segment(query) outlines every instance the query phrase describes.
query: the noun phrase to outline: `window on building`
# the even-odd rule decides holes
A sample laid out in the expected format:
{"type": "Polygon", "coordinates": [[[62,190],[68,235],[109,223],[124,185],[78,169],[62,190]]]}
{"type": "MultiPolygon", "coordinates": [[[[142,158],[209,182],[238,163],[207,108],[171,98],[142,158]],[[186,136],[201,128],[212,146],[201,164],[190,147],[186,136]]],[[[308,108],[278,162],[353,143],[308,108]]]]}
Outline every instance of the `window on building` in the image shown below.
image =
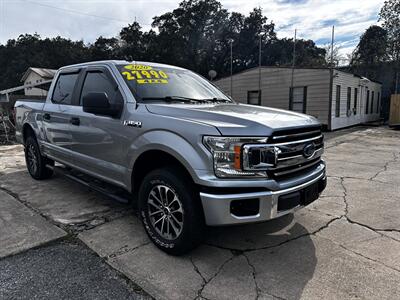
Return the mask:
{"type": "Polygon", "coordinates": [[[80,100],[80,104],[82,104],[82,100],[85,95],[92,92],[99,93],[105,93],[108,97],[108,98],[111,103],[115,103],[116,100],[120,100],[122,98],[117,96],[120,92],[103,71],[94,71],[92,72],[87,72],[82,89],[80,100]]]}
{"type": "Polygon", "coordinates": [[[351,87],[348,87],[347,90],[347,112],[345,113],[349,113],[349,112],[351,108],[351,87]]]}
{"type": "Polygon", "coordinates": [[[371,100],[371,102],[370,113],[374,113],[374,91],[372,91],[371,100]]]}
{"type": "Polygon", "coordinates": [[[365,114],[368,114],[369,112],[369,100],[370,92],[368,89],[367,92],[366,104],[365,109],[365,114]]]}
{"type": "Polygon", "coordinates": [[[380,113],[380,92],[378,92],[377,96],[377,100],[376,113],[380,113]]]}
{"type": "Polygon", "coordinates": [[[257,91],[248,91],[247,96],[247,100],[248,104],[255,105],[261,105],[261,91],[259,90],[255,90],[257,91]]]}
{"type": "Polygon", "coordinates": [[[72,96],[76,82],[78,77],[78,73],[71,73],[69,74],[61,74],[58,78],[57,82],[54,88],[54,91],[52,97],[52,102],[61,104],[70,105],[72,102],[72,96]]]}
{"type": "Polygon", "coordinates": [[[296,87],[290,88],[289,94],[290,92],[289,101],[289,106],[290,110],[291,110],[302,113],[306,113],[307,92],[307,87],[305,86],[301,86],[303,87],[296,87]]]}
{"type": "Polygon", "coordinates": [[[336,87],[336,94],[335,111],[335,117],[340,117],[340,104],[341,96],[340,98],[341,91],[341,87],[342,86],[338,85],[336,87]]]}
{"type": "Polygon", "coordinates": [[[358,88],[355,88],[354,91],[354,97],[353,112],[355,116],[357,113],[358,97],[358,88]]]}

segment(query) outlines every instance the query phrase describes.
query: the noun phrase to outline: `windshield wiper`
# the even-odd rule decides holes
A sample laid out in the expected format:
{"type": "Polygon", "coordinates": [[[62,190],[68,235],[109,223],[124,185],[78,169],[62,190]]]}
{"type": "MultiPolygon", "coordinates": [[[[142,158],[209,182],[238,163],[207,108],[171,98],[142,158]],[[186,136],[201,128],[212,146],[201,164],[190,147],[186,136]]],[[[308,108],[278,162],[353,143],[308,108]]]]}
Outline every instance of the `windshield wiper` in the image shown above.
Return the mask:
{"type": "Polygon", "coordinates": [[[206,100],[179,96],[167,96],[163,97],[144,97],[140,99],[143,100],[160,100],[168,102],[178,101],[185,102],[189,102],[193,103],[198,102],[206,102],[206,100]]]}
{"type": "Polygon", "coordinates": [[[207,102],[211,101],[216,102],[231,102],[231,100],[224,98],[217,98],[215,97],[213,98],[201,99],[207,102]]]}

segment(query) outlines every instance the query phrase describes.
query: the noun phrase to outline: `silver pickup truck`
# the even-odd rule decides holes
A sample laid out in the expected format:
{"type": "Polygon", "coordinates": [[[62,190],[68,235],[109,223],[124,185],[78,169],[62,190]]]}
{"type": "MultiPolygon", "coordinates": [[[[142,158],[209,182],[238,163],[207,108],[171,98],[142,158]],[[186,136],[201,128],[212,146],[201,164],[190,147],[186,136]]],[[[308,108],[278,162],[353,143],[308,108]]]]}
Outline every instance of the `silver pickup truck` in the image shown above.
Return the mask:
{"type": "Polygon", "coordinates": [[[173,66],[146,62],[102,61],[69,66],[59,69],[50,87],[46,101],[41,103],[25,100],[16,102],[16,137],[25,147],[26,166],[34,179],[46,179],[53,175],[55,162],[69,170],[79,172],[104,183],[127,191],[138,204],[138,211],[147,233],[156,246],[169,254],[178,255],[185,253],[200,243],[206,226],[232,225],[265,221],[290,213],[316,200],[326,185],[325,164],[321,157],[323,150],[323,137],[320,124],[314,117],[289,111],[237,103],[204,78],[188,70],[173,66]]]}

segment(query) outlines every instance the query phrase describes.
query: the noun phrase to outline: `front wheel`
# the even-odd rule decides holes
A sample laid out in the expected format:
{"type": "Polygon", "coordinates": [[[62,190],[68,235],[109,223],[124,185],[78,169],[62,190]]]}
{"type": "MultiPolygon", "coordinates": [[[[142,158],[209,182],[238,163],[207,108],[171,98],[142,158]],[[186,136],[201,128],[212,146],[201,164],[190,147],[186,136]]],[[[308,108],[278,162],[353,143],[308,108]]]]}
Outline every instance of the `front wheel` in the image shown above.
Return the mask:
{"type": "Polygon", "coordinates": [[[35,138],[31,136],[28,136],[25,143],[25,157],[27,168],[31,176],[35,179],[39,180],[48,178],[52,176],[53,170],[45,166],[47,165],[54,166],[54,161],[42,156],[40,152],[39,146],[35,138]]]}
{"type": "Polygon", "coordinates": [[[187,177],[187,175],[175,168],[171,167],[152,171],[144,178],[139,193],[139,210],[142,221],[148,235],[154,244],[168,254],[179,255],[186,253],[195,247],[201,242],[204,225],[204,220],[200,200],[193,183],[187,177]]]}

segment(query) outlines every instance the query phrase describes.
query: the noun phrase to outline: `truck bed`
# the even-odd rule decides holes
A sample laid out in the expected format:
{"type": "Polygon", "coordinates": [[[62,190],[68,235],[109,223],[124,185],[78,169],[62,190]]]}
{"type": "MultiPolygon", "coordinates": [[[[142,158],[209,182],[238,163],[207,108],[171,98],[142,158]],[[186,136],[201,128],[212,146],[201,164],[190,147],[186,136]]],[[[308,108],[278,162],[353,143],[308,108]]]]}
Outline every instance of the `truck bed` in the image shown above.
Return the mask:
{"type": "Polygon", "coordinates": [[[46,100],[38,99],[31,99],[24,99],[18,100],[15,104],[15,117],[16,137],[17,141],[22,142],[22,129],[24,121],[29,118],[37,120],[36,113],[42,112],[44,105],[46,100]]]}

